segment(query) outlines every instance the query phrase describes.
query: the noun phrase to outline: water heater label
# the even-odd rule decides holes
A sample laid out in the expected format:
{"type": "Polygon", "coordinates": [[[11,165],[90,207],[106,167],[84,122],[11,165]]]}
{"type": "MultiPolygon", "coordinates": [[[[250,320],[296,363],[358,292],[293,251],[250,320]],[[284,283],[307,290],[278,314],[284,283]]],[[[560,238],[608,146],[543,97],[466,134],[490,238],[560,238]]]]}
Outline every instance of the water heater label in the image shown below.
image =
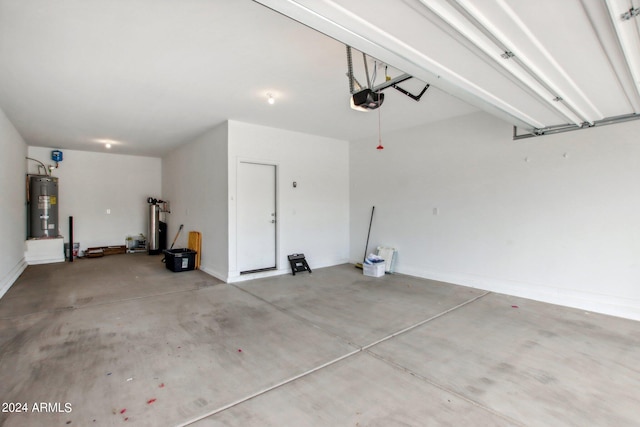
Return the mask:
{"type": "Polygon", "coordinates": [[[38,199],[38,208],[41,209],[46,209],[50,208],[50,196],[46,196],[40,195],[38,199]]]}
{"type": "Polygon", "coordinates": [[[57,204],[57,197],[55,196],[49,196],[50,198],[50,204],[53,205],[57,204]]]}

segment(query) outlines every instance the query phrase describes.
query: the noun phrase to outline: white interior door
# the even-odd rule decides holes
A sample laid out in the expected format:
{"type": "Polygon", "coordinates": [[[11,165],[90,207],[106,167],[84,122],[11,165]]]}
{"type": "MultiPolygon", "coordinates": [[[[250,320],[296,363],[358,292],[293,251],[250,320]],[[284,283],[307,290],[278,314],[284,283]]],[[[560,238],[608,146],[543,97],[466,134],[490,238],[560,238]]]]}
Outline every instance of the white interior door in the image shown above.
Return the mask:
{"type": "Polygon", "coordinates": [[[276,269],[276,166],[274,165],[240,162],[238,167],[237,184],[237,267],[239,272],[244,273],[257,270],[276,269]]]}

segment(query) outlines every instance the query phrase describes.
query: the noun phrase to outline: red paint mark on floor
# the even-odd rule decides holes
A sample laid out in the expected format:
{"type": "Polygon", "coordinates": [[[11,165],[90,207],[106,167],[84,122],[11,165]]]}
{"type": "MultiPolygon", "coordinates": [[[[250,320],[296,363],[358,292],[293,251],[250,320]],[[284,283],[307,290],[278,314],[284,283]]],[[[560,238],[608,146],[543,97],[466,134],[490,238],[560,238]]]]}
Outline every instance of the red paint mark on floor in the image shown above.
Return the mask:
{"type": "Polygon", "coordinates": [[[155,402],[156,400],[156,398],[153,398],[147,401],[147,404],[151,404],[155,402]]]}

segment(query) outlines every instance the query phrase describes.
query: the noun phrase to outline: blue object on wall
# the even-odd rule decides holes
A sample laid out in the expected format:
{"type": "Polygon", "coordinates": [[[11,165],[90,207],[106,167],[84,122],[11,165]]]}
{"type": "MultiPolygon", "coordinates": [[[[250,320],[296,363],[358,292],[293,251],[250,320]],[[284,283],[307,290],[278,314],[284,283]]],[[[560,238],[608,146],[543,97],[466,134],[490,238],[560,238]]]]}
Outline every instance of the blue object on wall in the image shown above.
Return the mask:
{"type": "Polygon", "coordinates": [[[51,157],[53,161],[57,162],[61,162],[63,159],[63,155],[62,151],[58,150],[53,150],[51,154],[51,157]]]}

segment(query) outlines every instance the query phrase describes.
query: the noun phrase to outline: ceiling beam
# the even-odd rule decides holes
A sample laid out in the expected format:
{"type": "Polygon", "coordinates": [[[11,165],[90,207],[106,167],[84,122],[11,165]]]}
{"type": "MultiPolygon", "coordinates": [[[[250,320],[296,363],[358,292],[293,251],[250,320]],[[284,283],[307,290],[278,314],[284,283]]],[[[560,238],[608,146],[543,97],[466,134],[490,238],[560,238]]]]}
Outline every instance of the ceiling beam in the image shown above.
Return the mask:
{"type": "Polygon", "coordinates": [[[444,0],[420,0],[422,4],[434,11],[471,42],[475,44],[490,60],[498,64],[514,76],[519,84],[529,89],[547,105],[561,114],[570,122],[580,127],[585,122],[590,123],[604,115],[595,106],[522,20],[506,2],[498,0],[496,4],[509,18],[540,57],[544,58],[544,64],[538,64],[529,58],[526,52],[511,39],[469,0],[445,0],[449,9],[443,6],[444,0]],[[543,70],[544,65],[563,78],[561,82],[554,82],[543,70]],[[567,92],[566,88],[571,88],[572,96],[567,92]]]}
{"type": "Polygon", "coordinates": [[[606,58],[612,72],[616,77],[618,87],[626,97],[631,110],[640,113],[640,91],[636,89],[633,79],[611,18],[606,4],[602,2],[595,2],[587,0],[580,0],[583,11],[589,22],[599,43],[600,50],[606,58]]]}
{"type": "Polygon", "coordinates": [[[629,9],[630,2],[627,0],[605,0],[611,21],[615,30],[615,34],[626,59],[626,63],[632,78],[636,93],[640,95],[640,14],[634,12],[634,8],[629,9]]]}
{"type": "Polygon", "coordinates": [[[332,0],[253,0],[358,50],[438,88],[471,104],[522,128],[532,130],[545,126],[542,122],[504,100],[410,45],[405,41],[398,39],[332,0]]]}

